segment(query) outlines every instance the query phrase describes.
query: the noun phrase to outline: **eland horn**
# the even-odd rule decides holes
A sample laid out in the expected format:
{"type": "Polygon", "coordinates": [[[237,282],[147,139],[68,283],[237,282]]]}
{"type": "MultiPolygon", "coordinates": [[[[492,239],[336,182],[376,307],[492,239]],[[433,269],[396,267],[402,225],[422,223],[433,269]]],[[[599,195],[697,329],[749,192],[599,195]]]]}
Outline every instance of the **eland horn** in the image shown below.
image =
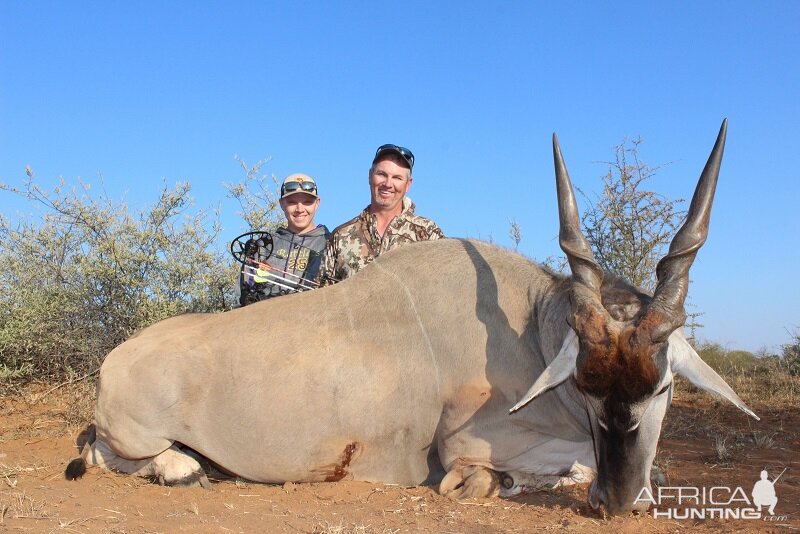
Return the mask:
{"type": "Polygon", "coordinates": [[[571,325],[579,330],[582,319],[588,319],[585,314],[593,312],[601,317],[604,324],[609,316],[602,306],[600,292],[604,273],[594,258],[588,241],[581,231],[577,205],[572,185],[563,158],[557,136],[553,133],[553,149],[556,179],[560,227],[559,236],[560,247],[566,255],[572,272],[572,311],[575,324],[571,325]]]}
{"type": "Polygon", "coordinates": [[[649,321],[643,319],[642,323],[651,325],[650,339],[655,342],[663,340],[673,331],[684,324],[686,316],[684,308],[684,302],[687,295],[689,280],[689,270],[699,249],[704,243],[708,234],[710,215],[727,133],[727,118],[722,123],[715,145],[700,177],[685,221],[671,242],[669,251],[659,262],[656,269],[657,283],[652,302],[648,307],[645,316],[655,320],[649,321]]]}

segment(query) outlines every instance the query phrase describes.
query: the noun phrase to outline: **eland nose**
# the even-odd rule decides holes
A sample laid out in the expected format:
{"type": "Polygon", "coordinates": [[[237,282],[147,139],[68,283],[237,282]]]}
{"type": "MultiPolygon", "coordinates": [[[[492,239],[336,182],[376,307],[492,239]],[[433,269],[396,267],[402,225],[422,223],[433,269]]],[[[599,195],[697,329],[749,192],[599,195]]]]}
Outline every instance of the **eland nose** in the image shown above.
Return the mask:
{"type": "Polygon", "coordinates": [[[619,515],[633,512],[641,514],[646,513],[649,507],[649,502],[642,500],[638,500],[634,497],[626,498],[620,498],[614,492],[610,496],[607,489],[600,487],[596,478],[590,486],[588,493],[588,502],[591,508],[600,514],[619,515]]]}
{"type": "Polygon", "coordinates": [[[597,479],[595,479],[590,485],[588,493],[588,502],[591,508],[596,511],[601,512],[601,507],[605,509],[607,497],[604,491],[599,486],[597,479]]]}

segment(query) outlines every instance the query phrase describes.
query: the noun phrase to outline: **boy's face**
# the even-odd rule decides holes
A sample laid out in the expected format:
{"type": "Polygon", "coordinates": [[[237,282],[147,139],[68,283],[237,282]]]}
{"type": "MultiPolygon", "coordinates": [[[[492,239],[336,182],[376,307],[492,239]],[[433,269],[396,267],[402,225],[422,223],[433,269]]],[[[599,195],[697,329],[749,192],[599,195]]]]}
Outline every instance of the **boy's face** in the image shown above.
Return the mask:
{"type": "Polygon", "coordinates": [[[315,228],[314,217],[320,202],[319,198],[307,193],[295,193],[280,200],[280,205],[286,217],[288,229],[294,233],[301,234],[311,230],[315,228]]]}

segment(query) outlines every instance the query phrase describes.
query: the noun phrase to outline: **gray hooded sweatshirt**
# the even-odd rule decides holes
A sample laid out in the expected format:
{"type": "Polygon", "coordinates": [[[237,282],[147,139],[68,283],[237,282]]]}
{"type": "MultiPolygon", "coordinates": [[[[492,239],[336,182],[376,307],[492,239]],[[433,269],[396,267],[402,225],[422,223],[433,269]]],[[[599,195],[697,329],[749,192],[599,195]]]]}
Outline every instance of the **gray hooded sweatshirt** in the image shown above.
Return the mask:
{"type": "Polygon", "coordinates": [[[269,265],[272,268],[263,268],[256,271],[247,265],[242,268],[240,276],[241,305],[301,290],[311,289],[315,287],[314,282],[321,266],[326,244],[330,233],[325,225],[319,225],[314,229],[302,235],[294,234],[287,228],[281,227],[272,233],[273,243],[272,253],[265,260],[262,256],[256,259],[269,265]]]}

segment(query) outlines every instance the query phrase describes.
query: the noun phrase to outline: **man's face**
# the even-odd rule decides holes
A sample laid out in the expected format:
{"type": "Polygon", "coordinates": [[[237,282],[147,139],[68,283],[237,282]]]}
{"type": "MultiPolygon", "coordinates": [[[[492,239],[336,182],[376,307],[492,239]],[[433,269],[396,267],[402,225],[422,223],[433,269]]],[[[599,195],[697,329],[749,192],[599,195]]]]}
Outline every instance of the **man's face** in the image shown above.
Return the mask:
{"type": "Polygon", "coordinates": [[[287,219],[287,223],[288,229],[294,233],[302,234],[315,228],[314,217],[319,205],[320,199],[307,193],[296,193],[280,200],[281,207],[287,219]]]}
{"type": "Polygon", "coordinates": [[[413,180],[410,176],[410,171],[407,167],[400,165],[399,158],[385,158],[374,164],[369,176],[369,181],[371,192],[371,205],[375,208],[389,211],[402,210],[402,199],[408,191],[413,180]]]}

